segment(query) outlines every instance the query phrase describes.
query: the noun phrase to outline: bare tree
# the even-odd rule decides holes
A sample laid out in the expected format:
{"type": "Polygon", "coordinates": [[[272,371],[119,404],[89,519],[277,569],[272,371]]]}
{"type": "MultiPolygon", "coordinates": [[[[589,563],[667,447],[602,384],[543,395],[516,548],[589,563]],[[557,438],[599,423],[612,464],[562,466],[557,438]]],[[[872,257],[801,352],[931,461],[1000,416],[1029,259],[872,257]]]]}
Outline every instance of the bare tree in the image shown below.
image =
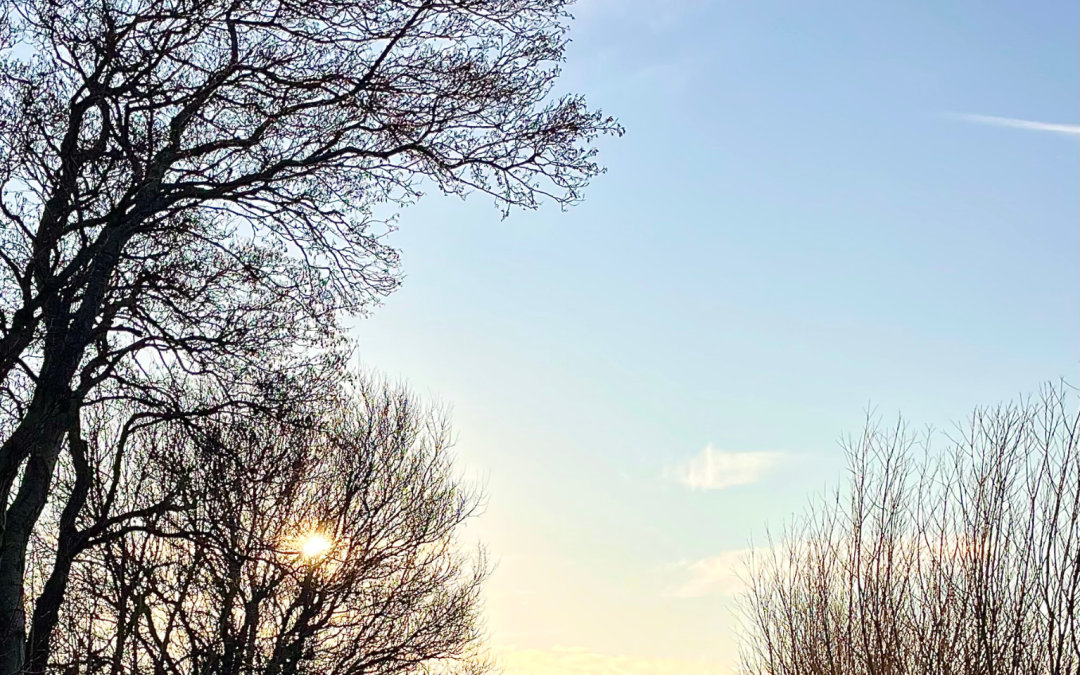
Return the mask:
{"type": "Polygon", "coordinates": [[[1039,400],[976,412],[942,452],[932,449],[929,434],[920,440],[900,425],[888,431],[869,423],[862,437],[847,442],[851,476],[848,491],[818,503],[768,548],[755,552],[747,571],[748,589],[744,597],[743,672],[754,675],[872,675],[1073,675],[1080,670],[1080,453],[1074,396],[1067,389],[1047,387],[1039,400]]]}
{"type": "Polygon", "coordinates": [[[97,482],[78,524],[88,543],[73,564],[69,592],[56,629],[52,670],[73,673],[165,673],[170,675],[262,673],[393,674],[484,671],[477,595],[486,570],[483,555],[463,547],[456,538],[461,525],[476,511],[478,497],[452,473],[447,419],[439,409],[421,405],[407,389],[358,376],[333,408],[276,421],[228,415],[200,427],[171,423],[134,427],[112,410],[85,439],[88,455],[112,475],[97,482]]]}
{"type": "Polygon", "coordinates": [[[339,372],[345,351],[337,321],[341,314],[361,312],[397,285],[397,254],[381,238],[390,226],[376,217],[380,206],[412,202],[426,184],[455,195],[480,190],[503,207],[534,207],[543,198],[569,205],[598,171],[591,143],[600,134],[622,132],[614,121],[588,109],[579,96],[554,97],[553,87],[566,44],[564,0],[0,0],[0,329],[0,675],[19,672],[29,652],[26,617],[43,601],[50,617],[63,600],[72,542],[57,544],[57,573],[44,598],[26,597],[27,554],[60,462],[69,462],[82,481],[69,495],[67,533],[95,479],[92,463],[80,456],[83,407],[111,402],[134,405],[145,420],[196,418],[244,409],[271,416],[303,382],[313,397],[339,372]]]}

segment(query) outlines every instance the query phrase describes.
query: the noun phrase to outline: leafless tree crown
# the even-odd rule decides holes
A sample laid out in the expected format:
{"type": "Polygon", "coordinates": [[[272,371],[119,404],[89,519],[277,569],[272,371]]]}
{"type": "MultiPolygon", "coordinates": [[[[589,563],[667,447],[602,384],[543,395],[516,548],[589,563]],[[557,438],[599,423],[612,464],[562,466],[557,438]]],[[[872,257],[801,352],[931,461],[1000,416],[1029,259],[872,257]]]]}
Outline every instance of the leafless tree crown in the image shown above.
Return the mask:
{"type": "Polygon", "coordinates": [[[85,542],[76,524],[96,488],[86,420],[120,408],[138,429],[160,423],[206,426],[215,416],[244,413],[272,421],[291,415],[292,398],[314,400],[333,392],[346,352],[338,318],[362,311],[398,285],[397,253],[386,244],[383,208],[414,201],[425,186],[452,194],[483,192],[504,208],[574,203],[597,172],[592,141],[621,128],[573,95],[557,97],[553,89],[566,43],[566,0],[0,0],[0,675],[41,670],[72,561],[85,542]],[[76,475],[56,525],[56,558],[40,597],[27,597],[27,555],[62,464],[76,475]]]}
{"type": "Polygon", "coordinates": [[[1037,401],[976,412],[941,452],[920,441],[901,425],[887,431],[873,425],[847,444],[850,463],[849,489],[817,504],[769,547],[755,552],[747,570],[748,591],[743,599],[743,671],[749,675],[1074,675],[1080,668],[1080,508],[1080,451],[1074,393],[1064,388],[1047,388],[1037,401]]]}
{"type": "MultiPolygon", "coordinates": [[[[356,378],[338,407],[326,409],[313,420],[254,424],[243,416],[224,416],[201,428],[159,424],[127,433],[116,413],[97,423],[86,447],[95,466],[120,468],[96,480],[78,526],[94,538],[75,562],[57,630],[52,665],[58,672],[195,674],[300,673],[389,675],[434,672],[480,673],[487,664],[482,650],[479,593],[486,569],[482,552],[472,552],[458,541],[459,528],[476,510],[479,498],[455,476],[449,453],[449,427],[444,413],[418,402],[409,390],[368,377],[356,378]],[[326,551],[305,555],[304,542],[314,535],[325,540],[326,551]]],[[[46,559],[53,547],[41,542],[46,559]]]]}

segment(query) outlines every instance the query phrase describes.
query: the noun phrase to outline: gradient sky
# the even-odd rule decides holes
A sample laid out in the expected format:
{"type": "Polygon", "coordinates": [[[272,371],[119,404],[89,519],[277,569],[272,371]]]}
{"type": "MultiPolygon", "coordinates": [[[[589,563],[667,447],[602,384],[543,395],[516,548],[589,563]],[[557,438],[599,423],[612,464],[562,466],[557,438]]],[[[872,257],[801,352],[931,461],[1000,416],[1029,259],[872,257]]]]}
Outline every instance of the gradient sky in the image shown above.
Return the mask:
{"type": "Polygon", "coordinates": [[[841,435],[858,431],[868,408],[945,428],[976,406],[1006,401],[1059,377],[1080,385],[1080,65],[1080,10],[1075,0],[733,1],[586,0],[578,5],[562,86],[621,119],[628,135],[600,146],[609,173],[595,181],[584,203],[564,213],[551,206],[503,220],[486,199],[429,198],[403,213],[392,242],[402,250],[406,283],[372,316],[353,325],[362,361],[454,406],[461,469],[486,481],[489,507],[468,535],[485,540],[498,566],[487,588],[488,626],[508,675],[709,675],[729,673],[734,663],[731,564],[744,549],[842,476],[841,435]]]}

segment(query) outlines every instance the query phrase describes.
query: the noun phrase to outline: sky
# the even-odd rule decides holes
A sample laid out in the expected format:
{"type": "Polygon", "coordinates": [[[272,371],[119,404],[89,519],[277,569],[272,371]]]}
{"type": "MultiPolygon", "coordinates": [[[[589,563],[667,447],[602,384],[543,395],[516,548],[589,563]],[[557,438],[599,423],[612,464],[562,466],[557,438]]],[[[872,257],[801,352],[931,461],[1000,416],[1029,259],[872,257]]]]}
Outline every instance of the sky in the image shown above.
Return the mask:
{"type": "Polygon", "coordinates": [[[369,317],[351,324],[361,361],[453,407],[460,469],[486,488],[486,509],[466,535],[484,542],[497,566],[487,586],[485,610],[491,642],[507,675],[722,675],[735,672],[738,580],[733,571],[745,550],[843,477],[842,436],[859,432],[868,412],[946,429],[975,407],[1014,399],[1051,380],[1080,385],[1080,8],[1074,0],[1001,1],[585,0],[577,5],[561,90],[581,93],[627,127],[626,137],[600,142],[607,173],[593,182],[583,203],[564,212],[552,205],[502,220],[490,200],[430,197],[403,212],[390,242],[402,251],[405,284],[369,317]]]}

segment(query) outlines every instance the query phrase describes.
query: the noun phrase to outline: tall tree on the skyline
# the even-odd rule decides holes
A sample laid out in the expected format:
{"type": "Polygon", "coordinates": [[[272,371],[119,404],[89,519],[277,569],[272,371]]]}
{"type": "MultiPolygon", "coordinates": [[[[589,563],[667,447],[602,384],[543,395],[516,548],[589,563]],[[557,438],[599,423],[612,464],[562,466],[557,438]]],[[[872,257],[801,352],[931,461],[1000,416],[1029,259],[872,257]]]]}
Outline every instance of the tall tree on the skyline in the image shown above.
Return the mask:
{"type": "MultiPolygon", "coordinates": [[[[414,201],[426,186],[449,193],[484,192],[504,210],[535,207],[543,199],[569,205],[599,170],[591,144],[598,135],[622,131],[613,120],[587,108],[581,96],[554,96],[553,88],[566,43],[566,1],[554,0],[0,0],[0,376],[0,675],[45,668],[48,640],[30,647],[27,620],[41,600],[26,595],[27,550],[52,490],[58,462],[71,461],[79,486],[94,482],[96,470],[79,460],[84,406],[126,400],[147,422],[203,420],[238,409],[273,417],[302,389],[317,397],[340,371],[344,350],[339,316],[363,311],[398,285],[396,252],[385,243],[381,208],[414,201]]],[[[61,603],[67,579],[58,558],[49,603],[61,603]]],[[[85,489],[67,492],[68,525],[83,508],[85,489]]],[[[57,551],[73,551],[62,527],[57,551]]]]}

